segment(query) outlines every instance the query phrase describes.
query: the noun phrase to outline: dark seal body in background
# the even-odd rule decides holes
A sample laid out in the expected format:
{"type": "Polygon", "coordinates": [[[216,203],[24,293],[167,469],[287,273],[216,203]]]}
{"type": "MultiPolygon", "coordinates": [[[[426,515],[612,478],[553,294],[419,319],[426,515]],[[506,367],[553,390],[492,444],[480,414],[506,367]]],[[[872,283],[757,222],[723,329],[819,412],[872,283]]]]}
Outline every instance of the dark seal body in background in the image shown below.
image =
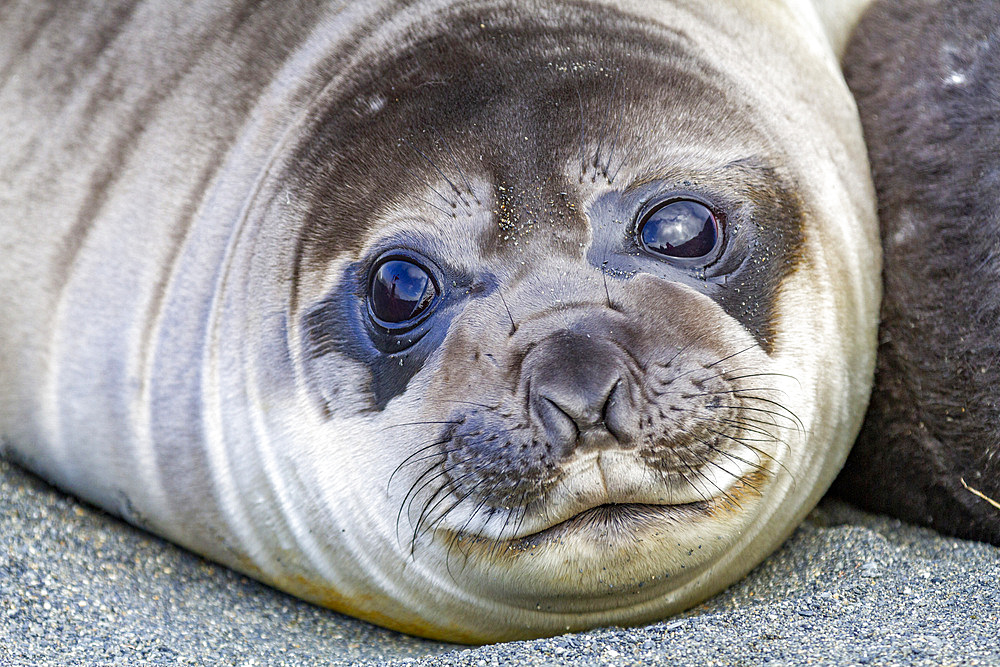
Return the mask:
{"type": "Polygon", "coordinates": [[[989,501],[1000,499],[1000,410],[997,387],[1000,382],[1000,234],[1000,3],[993,1],[936,2],[909,0],[878,3],[868,12],[850,41],[844,60],[845,76],[858,101],[877,190],[884,251],[884,297],[875,389],[863,431],[836,486],[841,494],[865,508],[894,515],[950,534],[1000,544],[1000,509],[989,501]]]}

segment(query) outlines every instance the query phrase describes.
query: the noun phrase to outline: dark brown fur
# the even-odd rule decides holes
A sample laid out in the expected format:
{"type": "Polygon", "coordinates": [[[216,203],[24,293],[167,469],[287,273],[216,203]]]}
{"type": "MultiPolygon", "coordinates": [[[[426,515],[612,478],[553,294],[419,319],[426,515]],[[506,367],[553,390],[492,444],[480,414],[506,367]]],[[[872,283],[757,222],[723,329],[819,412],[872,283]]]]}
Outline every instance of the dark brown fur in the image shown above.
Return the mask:
{"type": "Polygon", "coordinates": [[[1000,193],[1000,3],[993,1],[929,2],[925,0],[879,2],[866,16],[849,44],[844,71],[859,104],[877,190],[885,256],[885,288],[875,393],[861,435],[836,486],[839,493],[863,507],[884,512],[955,535],[1000,544],[1000,510],[968,488],[1000,501],[1000,193]]]}

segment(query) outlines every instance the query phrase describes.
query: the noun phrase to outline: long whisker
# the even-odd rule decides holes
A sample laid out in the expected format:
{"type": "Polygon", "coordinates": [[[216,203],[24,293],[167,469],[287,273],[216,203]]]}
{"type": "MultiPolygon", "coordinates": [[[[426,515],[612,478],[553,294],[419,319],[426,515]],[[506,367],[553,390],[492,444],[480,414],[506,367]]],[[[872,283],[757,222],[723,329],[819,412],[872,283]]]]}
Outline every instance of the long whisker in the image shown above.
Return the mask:
{"type": "MultiPolygon", "coordinates": [[[[413,530],[411,545],[411,556],[412,556],[419,538],[427,532],[427,530],[420,530],[429,517],[432,512],[445,500],[449,497],[447,491],[436,504],[435,501],[440,493],[448,489],[457,490],[460,482],[472,475],[476,474],[477,470],[472,470],[457,478],[449,478],[448,482],[442,485],[430,496],[421,509],[416,522],[412,524],[413,530]]],[[[447,474],[451,471],[446,468],[442,470],[442,474],[447,474]]],[[[429,527],[433,527],[433,522],[429,527]]]]}
{"type": "Polygon", "coordinates": [[[435,127],[431,126],[432,130],[439,140],[444,146],[450,157],[453,164],[465,183],[468,192],[476,203],[481,205],[481,204],[465,172],[457,160],[449,145],[435,127]]]}
{"type": "MultiPolygon", "coordinates": [[[[593,165],[595,171],[593,179],[596,180],[597,170],[599,166],[601,150],[602,151],[604,139],[607,133],[608,125],[608,117],[605,117],[604,122],[601,123],[601,132],[598,138],[597,145],[594,152],[593,165]]],[[[617,88],[618,79],[614,81],[610,99],[614,99],[614,94],[617,88]]]]}
{"type": "Polygon", "coordinates": [[[579,85],[577,83],[576,90],[579,104],[580,124],[580,161],[581,167],[580,182],[583,183],[583,177],[586,173],[585,142],[585,132],[584,111],[582,97],[579,89],[579,85]]]}
{"type": "Polygon", "coordinates": [[[388,425],[379,430],[383,431],[396,428],[412,426],[435,425],[458,425],[464,423],[464,420],[444,420],[440,421],[434,420],[421,421],[402,423],[388,425]]]}
{"type": "Polygon", "coordinates": [[[396,537],[398,544],[400,541],[399,532],[399,528],[403,512],[411,506],[412,500],[416,495],[428,485],[445,473],[445,469],[444,460],[430,467],[416,479],[407,492],[402,501],[398,510],[395,525],[396,537]],[[440,467],[442,471],[421,484],[422,480],[440,467]]]}
{"type": "Polygon", "coordinates": [[[638,150],[638,145],[634,144],[622,158],[622,159],[614,173],[610,177],[608,180],[609,183],[614,183],[614,182],[622,168],[628,161],[631,156],[638,150]]]}
{"type": "MultiPolygon", "coordinates": [[[[742,411],[748,411],[765,414],[788,421],[800,432],[804,432],[797,421],[791,417],[780,412],[744,405],[735,405],[721,404],[716,406],[705,406],[706,409],[722,409],[742,411]]],[[[781,427],[777,422],[769,424],[780,429],[781,427]]]]}
{"type": "MultiPolygon", "coordinates": [[[[461,201],[464,206],[468,207],[468,203],[464,199],[460,190],[455,185],[450,178],[448,178],[432,159],[406,139],[402,139],[403,142],[427,162],[448,184],[451,188],[459,197],[459,201],[461,201]]],[[[456,204],[451,202],[452,207],[455,208],[456,204]]]]}
{"type": "Polygon", "coordinates": [[[404,459],[396,466],[387,483],[386,491],[389,492],[392,481],[395,475],[403,468],[409,465],[415,464],[416,462],[437,456],[442,456],[456,450],[437,451],[415,458],[427,451],[427,450],[434,449],[448,442],[448,438],[441,440],[437,440],[419,448],[404,459]]]}
{"type": "Polygon", "coordinates": [[[502,293],[502,291],[498,291],[498,294],[511,322],[511,332],[508,334],[512,336],[517,330],[517,326],[515,322],[511,312],[502,293]]]}
{"type": "MultiPolygon", "coordinates": [[[[624,84],[622,86],[621,107],[619,111],[619,115],[615,134],[610,153],[603,169],[604,175],[608,180],[609,184],[613,183],[613,179],[608,177],[608,172],[617,147],[624,118],[626,101],[626,92],[624,84]]],[[[620,68],[617,72],[619,81],[622,77],[620,68]]]]}
{"type": "MultiPolygon", "coordinates": [[[[449,206],[453,209],[457,208],[457,204],[453,201],[445,196],[439,191],[424,177],[415,173],[404,165],[400,165],[402,169],[417,181],[422,181],[425,186],[445,202],[449,206]]],[[[454,211],[447,211],[430,203],[425,200],[424,201],[443,213],[451,217],[456,217],[454,211]]]]}
{"type": "Polygon", "coordinates": [[[436,451],[417,458],[413,458],[413,454],[396,468],[390,477],[387,487],[388,492],[388,485],[390,485],[395,474],[401,470],[405,465],[414,465],[420,462],[436,458],[441,458],[443,462],[449,454],[455,453],[461,451],[461,448],[448,449],[436,451]]]}

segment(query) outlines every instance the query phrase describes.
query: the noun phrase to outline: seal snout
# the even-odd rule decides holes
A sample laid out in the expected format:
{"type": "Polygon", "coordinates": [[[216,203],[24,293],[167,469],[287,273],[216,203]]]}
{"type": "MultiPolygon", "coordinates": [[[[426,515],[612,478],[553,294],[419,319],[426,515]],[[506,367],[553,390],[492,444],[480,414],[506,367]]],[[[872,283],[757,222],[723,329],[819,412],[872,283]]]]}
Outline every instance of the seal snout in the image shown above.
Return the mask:
{"type": "Polygon", "coordinates": [[[570,453],[574,447],[588,449],[612,445],[622,446],[627,444],[625,417],[629,409],[629,393],[630,374],[622,361],[622,352],[613,342],[598,335],[562,330],[538,344],[524,360],[523,369],[528,386],[528,401],[531,418],[545,434],[549,443],[563,455],[570,453]]]}

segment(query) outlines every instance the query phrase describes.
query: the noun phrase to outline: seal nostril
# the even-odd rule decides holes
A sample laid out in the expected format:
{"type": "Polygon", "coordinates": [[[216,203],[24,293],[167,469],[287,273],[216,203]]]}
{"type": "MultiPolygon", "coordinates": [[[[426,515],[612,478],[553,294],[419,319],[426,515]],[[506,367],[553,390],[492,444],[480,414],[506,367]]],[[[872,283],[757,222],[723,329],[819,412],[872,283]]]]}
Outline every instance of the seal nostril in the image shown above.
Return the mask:
{"type": "Polygon", "coordinates": [[[602,410],[602,424],[607,431],[611,433],[620,444],[627,441],[626,433],[628,428],[627,421],[631,415],[628,384],[620,377],[608,394],[602,410]]]}
{"type": "Polygon", "coordinates": [[[578,437],[579,433],[576,421],[555,401],[545,395],[537,395],[533,398],[532,406],[538,420],[543,427],[549,442],[561,448],[570,448],[578,437]]]}
{"type": "Polygon", "coordinates": [[[621,378],[619,378],[612,386],[605,399],[601,412],[601,423],[605,425],[607,424],[609,411],[613,399],[621,384],[621,378]]]}
{"type": "Polygon", "coordinates": [[[524,367],[532,419],[556,448],[568,452],[570,448],[604,446],[615,440],[622,441],[628,431],[625,425],[626,407],[629,401],[629,377],[615,345],[599,335],[562,330],[535,346],[525,358],[524,367]]]}

